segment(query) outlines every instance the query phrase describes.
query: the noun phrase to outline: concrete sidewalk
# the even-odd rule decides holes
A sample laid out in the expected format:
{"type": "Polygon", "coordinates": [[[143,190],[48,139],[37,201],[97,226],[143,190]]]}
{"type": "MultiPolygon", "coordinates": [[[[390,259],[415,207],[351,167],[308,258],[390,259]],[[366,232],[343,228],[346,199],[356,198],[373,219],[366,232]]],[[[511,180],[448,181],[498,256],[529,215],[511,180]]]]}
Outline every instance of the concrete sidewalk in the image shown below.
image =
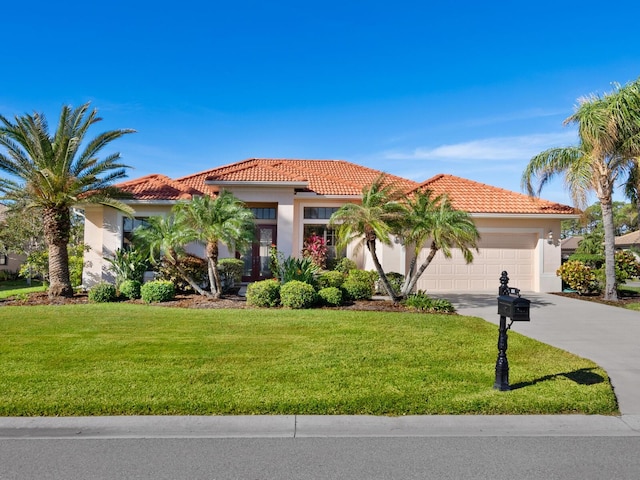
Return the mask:
{"type": "MultiPolygon", "coordinates": [[[[611,380],[622,415],[640,415],[640,312],[551,294],[529,293],[522,292],[522,296],[531,300],[531,322],[514,322],[511,330],[591,360],[606,370],[611,380]]],[[[460,314],[479,317],[496,324],[500,323],[497,311],[497,294],[477,293],[446,293],[438,296],[449,299],[453,303],[460,314]]]]}
{"type": "Polygon", "coordinates": [[[458,416],[445,415],[392,417],[372,416],[323,416],[293,415],[289,416],[162,416],[98,417],[0,417],[0,439],[80,439],[147,438],[293,438],[400,437],[518,437],[543,436],[547,437],[566,436],[576,437],[613,436],[640,437],[640,416],[624,415],[620,417],[595,415],[505,416],[478,415],[458,416]]]}

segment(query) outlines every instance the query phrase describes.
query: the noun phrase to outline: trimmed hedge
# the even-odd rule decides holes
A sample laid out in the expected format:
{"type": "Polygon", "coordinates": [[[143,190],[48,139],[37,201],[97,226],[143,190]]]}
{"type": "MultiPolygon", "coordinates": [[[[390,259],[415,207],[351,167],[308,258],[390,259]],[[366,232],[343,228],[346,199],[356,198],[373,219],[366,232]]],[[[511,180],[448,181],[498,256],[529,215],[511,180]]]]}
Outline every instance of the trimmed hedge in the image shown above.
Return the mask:
{"type": "Polygon", "coordinates": [[[258,307],[277,307],[280,301],[280,284],[277,280],[271,279],[255,282],[248,285],[246,294],[247,304],[258,307]]]}
{"type": "Polygon", "coordinates": [[[158,280],[144,283],[141,288],[141,297],[144,302],[148,303],[170,301],[175,297],[175,287],[173,283],[165,280],[158,280]]]}
{"type": "Polygon", "coordinates": [[[103,282],[96,285],[90,289],[88,293],[88,297],[89,301],[96,303],[104,303],[111,302],[115,301],[117,297],[117,293],[115,285],[103,282]]]}
{"type": "Polygon", "coordinates": [[[333,271],[328,271],[324,272],[319,276],[318,280],[318,284],[321,289],[323,288],[332,287],[340,288],[344,282],[346,278],[345,274],[335,270],[333,271]]]}
{"type": "Polygon", "coordinates": [[[141,289],[142,283],[136,280],[124,280],[120,285],[119,289],[120,295],[121,295],[129,299],[139,299],[141,296],[141,289]]]}
{"type": "Polygon", "coordinates": [[[280,289],[280,301],[282,306],[294,309],[311,308],[317,301],[317,295],[313,286],[304,282],[296,280],[292,280],[284,284],[280,289]]]}
{"type": "Polygon", "coordinates": [[[351,300],[370,300],[373,294],[373,289],[370,281],[362,280],[355,279],[348,277],[345,281],[342,286],[342,290],[346,293],[347,298],[351,300]]]}
{"type": "Polygon", "coordinates": [[[325,287],[318,291],[318,296],[323,304],[329,306],[338,306],[342,304],[343,296],[342,290],[336,287],[325,287]]]}

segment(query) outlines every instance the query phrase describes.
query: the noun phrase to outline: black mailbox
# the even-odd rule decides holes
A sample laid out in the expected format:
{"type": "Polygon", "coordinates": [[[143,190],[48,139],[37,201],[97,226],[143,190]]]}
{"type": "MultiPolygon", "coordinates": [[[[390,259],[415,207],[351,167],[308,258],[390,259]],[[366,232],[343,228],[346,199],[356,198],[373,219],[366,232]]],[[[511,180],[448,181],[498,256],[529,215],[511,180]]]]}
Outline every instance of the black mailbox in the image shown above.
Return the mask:
{"type": "Polygon", "coordinates": [[[515,297],[504,295],[498,296],[498,315],[508,317],[513,321],[530,321],[530,301],[527,299],[519,297],[515,297]]]}

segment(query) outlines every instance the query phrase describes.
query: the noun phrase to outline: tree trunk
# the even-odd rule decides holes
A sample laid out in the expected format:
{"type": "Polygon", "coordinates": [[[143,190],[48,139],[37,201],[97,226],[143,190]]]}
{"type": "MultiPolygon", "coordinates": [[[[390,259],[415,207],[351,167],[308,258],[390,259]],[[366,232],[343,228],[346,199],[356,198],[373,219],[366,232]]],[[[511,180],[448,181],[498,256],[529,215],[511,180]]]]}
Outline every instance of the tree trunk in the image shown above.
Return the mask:
{"type": "Polygon", "coordinates": [[[212,297],[211,293],[201,288],[191,277],[180,265],[177,259],[177,253],[171,249],[166,257],[169,262],[176,270],[185,281],[199,294],[203,296],[212,297]]]}
{"type": "Polygon", "coordinates": [[[215,299],[216,298],[220,298],[222,291],[220,276],[217,266],[218,262],[218,254],[219,254],[217,242],[207,242],[206,252],[208,263],[208,271],[211,291],[215,299]]]}
{"type": "Polygon", "coordinates": [[[429,254],[425,260],[420,266],[417,271],[411,275],[410,281],[408,283],[404,282],[407,286],[403,288],[402,295],[405,297],[409,295],[415,288],[417,282],[422,275],[433,259],[438,250],[437,246],[432,241],[429,254]]]}
{"type": "Polygon", "coordinates": [[[411,279],[414,274],[417,262],[418,256],[414,255],[411,260],[409,268],[401,289],[401,295],[403,298],[406,297],[411,290],[409,288],[411,279]]]}
{"type": "Polygon", "coordinates": [[[615,268],[615,230],[613,218],[613,210],[611,197],[605,197],[599,199],[601,203],[603,226],[604,230],[605,256],[605,286],[604,299],[614,301],[618,301],[615,268]]]}
{"type": "Polygon", "coordinates": [[[373,240],[367,239],[367,246],[371,254],[375,268],[388,294],[394,303],[396,303],[402,298],[395,294],[391,285],[381,265],[377,256],[376,249],[375,239],[373,240]]]}
{"type": "Polygon", "coordinates": [[[73,296],[73,288],[70,281],[68,251],[67,248],[69,240],[71,227],[70,213],[68,208],[64,207],[48,207],[43,210],[43,222],[45,239],[48,245],[49,283],[49,298],[60,297],[69,297],[73,296]]]}

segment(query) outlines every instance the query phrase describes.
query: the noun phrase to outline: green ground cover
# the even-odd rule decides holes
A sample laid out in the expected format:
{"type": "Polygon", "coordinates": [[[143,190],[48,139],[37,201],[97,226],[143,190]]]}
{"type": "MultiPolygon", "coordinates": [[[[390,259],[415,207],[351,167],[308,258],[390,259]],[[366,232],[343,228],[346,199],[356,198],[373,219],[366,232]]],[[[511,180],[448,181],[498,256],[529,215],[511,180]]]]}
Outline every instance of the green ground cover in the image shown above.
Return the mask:
{"type": "Polygon", "coordinates": [[[564,413],[617,414],[615,398],[605,372],[590,362],[510,331],[509,355],[512,392],[493,391],[497,327],[480,319],[460,316],[330,310],[195,310],[127,304],[90,304],[86,305],[16,307],[0,306],[0,416],[109,415],[310,414],[551,414],[564,413]]]}
{"type": "Polygon", "coordinates": [[[26,280],[22,279],[20,280],[13,280],[0,282],[0,299],[4,299],[18,295],[25,295],[30,293],[46,291],[46,287],[39,281],[33,280],[31,287],[27,284],[26,280]]]}

